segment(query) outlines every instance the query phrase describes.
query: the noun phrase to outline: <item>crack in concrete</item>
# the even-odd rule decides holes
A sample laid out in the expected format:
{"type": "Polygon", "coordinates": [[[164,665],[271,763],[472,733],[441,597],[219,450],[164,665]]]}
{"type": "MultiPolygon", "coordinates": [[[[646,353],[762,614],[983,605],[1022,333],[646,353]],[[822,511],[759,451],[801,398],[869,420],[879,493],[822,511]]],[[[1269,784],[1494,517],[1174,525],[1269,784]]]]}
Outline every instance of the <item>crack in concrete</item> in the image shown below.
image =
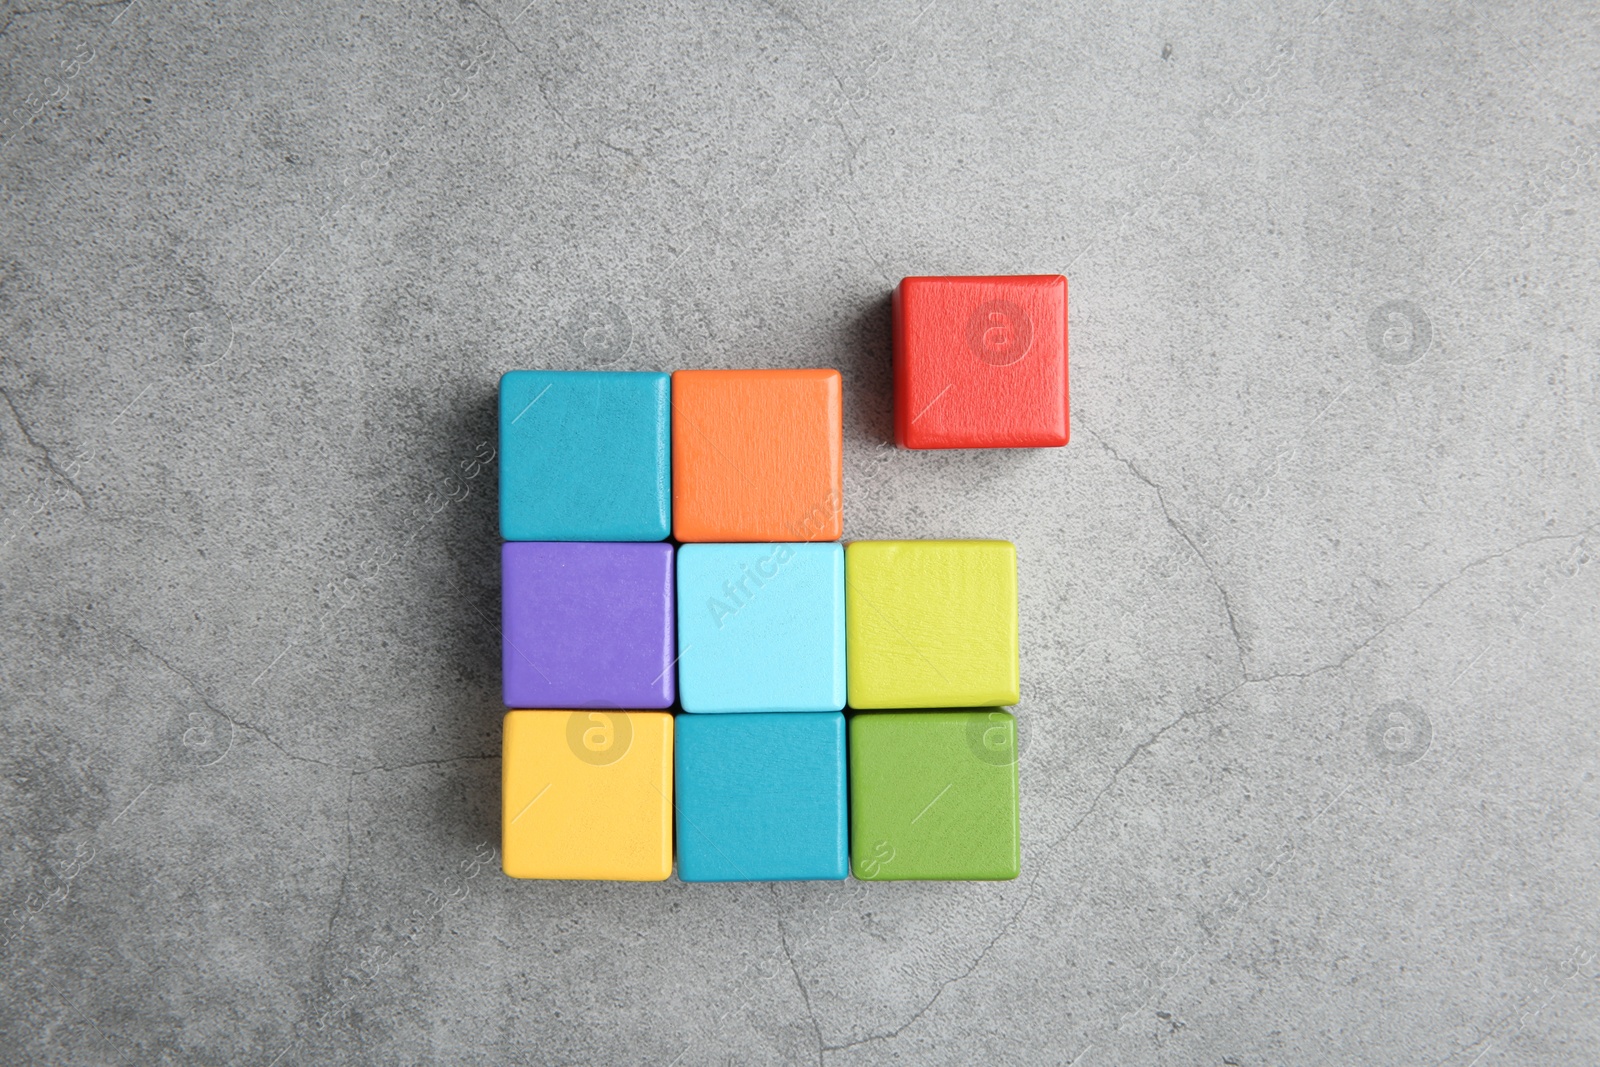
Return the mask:
{"type": "MultiPolygon", "coordinates": [[[[1279,676],[1252,677],[1248,675],[1236,685],[1199,706],[1185,711],[1133,747],[1073,824],[1046,846],[1032,864],[1035,872],[1017,909],[962,973],[944,980],[932,996],[903,1023],[892,1030],[839,1045],[825,1047],[825,1051],[836,1051],[897,1037],[930,1010],[949,986],[970,976],[988,953],[1018,922],[1031,901],[1042,873],[1042,862],[1062,843],[1073,836],[1096,810],[1115,785],[1124,771],[1168,733],[1190,719],[1209,712],[1248,685],[1271,680],[1279,676]]],[[[1588,531],[1531,538],[1503,551],[1489,554],[1466,565],[1454,576],[1438,586],[1405,614],[1381,627],[1343,658],[1336,666],[1341,666],[1384,631],[1415,613],[1442,590],[1474,568],[1542,541],[1572,539],[1594,531],[1592,526],[1588,531]]],[[[1160,490],[1130,462],[1124,460],[1108,447],[1107,451],[1127,465],[1131,471],[1160,495],[1160,490]]],[[[1168,514],[1168,521],[1183,534],[1168,514]]]]}
{"type": "Polygon", "coordinates": [[[1101,800],[1112,789],[1123,771],[1133,763],[1138,756],[1152,747],[1157,740],[1186,720],[1211,711],[1249,683],[1242,681],[1237,685],[1210,699],[1200,706],[1182,713],[1175,719],[1160,728],[1144,741],[1136,745],[1118,767],[1114,769],[1106,784],[1100,789],[1084,812],[1063,834],[1046,846],[1040,857],[1041,861],[1059,844],[1072,836],[1077,830],[1098,807],[1101,800]]]}
{"type": "Polygon", "coordinates": [[[362,775],[393,772],[420,767],[436,767],[458,763],[501,759],[501,752],[487,754],[450,757],[425,760],[393,765],[379,765],[351,770],[352,775],[362,775]]]}
{"type": "Polygon", "coordinates": [[[1291,678],[1303,680],[1318,674],[1341,669],[1383,634],[1404,622],[1419,611],[1438,595],[1476,568],[1520,551],[1534,544],[1550,541],[1579,539],[1595,534],[1600,527],[1591,526],[1579,532],[1543,535],[1527,539],[1506,549],[1488,554],[1473,560],[1462,566],[1457,573],[1434,587],[1409,609],[1379,626],[1335,661],[1303,672],[1276,672],[1268,675],[1250,676],[1247,680],[1253,683],[1262,683],[1291,678]]]}
{"type": "Polygon", "coordinates": [[[29,426],[23,418],[8,390],[0,387],[0,397],[3,397],[24,440],[41,455],[48,470],[66,483],[85,505],[87,505],[87,494],[55,460],[51,450],[34,437],[29,426]]]}
{"type": "Polygon", "coordinates": [[[1043,871],[1042,864],[1058,846],[1070,838],[1098,808],[1102,799],[1110,792],[1122,774],[1141,754],[1149,749],[1163,736],[1186,720],[1210,711],[1243,688],[1248,682],[1242,682],[1199,706],[1184,712],[1158,729],[1146,740],[1134,746],[1122,763],[1112,771],[1108,780],[1092,799],[1089,805],[1073,824],[1047,845],[1030,864],[1034,871],[1022,900],[1012,914],[963,972],[943,981],[932,997],[904,1023],[892,1030],[839,1045],[825,1047],[825,1051],[836,1051],[896,1037],[930,1009],[947,987],[970,976],[985,957],[1005,935],[1013,929],[1031,902],[1043,871]]]}
{"type": "Polygon", "coordinates": [[[948,987],[969,977],[999,941],[1009,933],[1021,915],[1033,893],[1038,880],[1036,876],[1030,883],[1022,903],[1002,925],[1001,929],[988,941],[964,971],[942,981],[931,997],[902,1024],[891,1031],[872,1035],[836,1046],[824,1046],[823,1052],[839,1051],[897,1037],[921,1018],[937,1002],[948,987]]]}
{"type": "Polygon", "coordinates": [[[300,755],[283,746],[264,729],[244,720],[236,719],[215,704],[191,676],[178,668],[164,656],[149,646],[130,630],[124,628],[122,632],[142,651],[185,682],[206,708],[235,727],[258,735],[291,760],[309,763],[326,768],[344,770],[339,765],[300,755]]]}
{"type": "Polygon", "coordinates": [[[1080,421],[1079,426],[1091,437],[1115,460],[1126,467],[1138,480],[1153,490],[1166,521],[1198,558],[1220,598],[1235,645],[1241,677],[1246,681],[1251,680],[1247,662],[1247,651],[1236,613],[1229,595],[1219,579],[1213,566],[1189,533],[1174,517],[1167,504],[1165,492],[1131,460],[1124,457],[1096,431],[1080,421]]]}
{"type": "Polygon", "coordinates": [[[135,0],[93,0],[93,2],[75,2],[61,4],[51,8],[28,9],[15,8],[10,11],[4,24],[0,24],[0,32],[4,31],[16,17],[44,14],[60,14],[69,10],[90,10],[108,7],[129,6],[135,0]]]}
{"type": "MultiPolygon", "coordinates": [[[[817,1017],[809,996],[809,992],[801,976],[789,945],[785,926],[780,913],[777,919],[777,923],[781,944],[806,1010],[817,1046],[817,1063],[822,1067],[827,1047],[824,1042],[817,1017]]],[[[778,900],[776,884],[768,887],[776,903],[778,900]]]]}
{"type": "Polygon", "coordinates": [[[850,198],[846,197],[840,201],[851,219],[856,236],[858,245],[883,278],[893,287],[895,280],[873,251],[866,237],[858,216],[850,202],[850,198]]]}
{"type": "Polygon", "coordinates": [[[1547,541],[1576,539],[1595,534],[1600,527],[1591,526],[1577,532],[1542,535],[1527,539],[1506,549],[1490,553],[1467,563],[1454,575],[1434,587],[1409,609],[1378,627],[1334,661],[1307,671],[1288,671],[1254,674],[1248,668],[1247,651],[1240,626],[1230,598],[1209,561],[1190,535],[1174,517],[1167,505],[1164,491],[1131,460],[1124,457],[1094,429],[1079,422],[1080,427],[1112,457],[1155,493],[1167,523],[1184,541],[1200,561],[1221,600],[1237,650],[1242,684],[1268,683],[1286,679],[1306,679],[1315,675],[1341,669],[1382,635],[1410,618],[1446,589],[1474,569],[1538,543],[1547,541]]]}
{"type": "Polygon", "coordinates": [[[331,993],[327,976],[327,960],[332,951],[336,921],[342,910],[347,888],[348,878],[353,857],[353,827],[352,823],[353,789],[356,774],[352,771],[347,778],[346,810],[345,815],[346,843],[346,854],[333,907],[328,918],[325,934],[318,958],[322,985],[325,993],[331,993]]]}
{"type": "MultiPolygon", "coordinates": [[[[761,0],[762,4],[782,19],[793,22],[800,27],[802,34],[816,46],[816,58],[826,69],[846,106],[859,118],[859,110],[855,105],[855,101],[833,62],[828,43],[803,19],[793,11],[771,0],[761,0]]],[[[848,132],[839,119],[844,109],[836,109],[832,115],[848,142],[852,144],[852,161],[858,147],[850,140],[848,132]]],[[[870,63],[866,70],[872,69],[870,63]]]]}
{"type": "Polygon", "coordinates": [[[236,719],[212,702],[205,692],[192,677],[178,668],[169,660],[144,642],[130,630],[124,628],[122,632],[142,651],[185,682],[206,708],[235,727],[256,734],[289,759],[347,773],[352,776],[394,772],[421,767],[436,767],[465,762],[478,762],[502,758],[499,752],[494,753],[437,758],[390,765],[376,764],[365,767],[353,767],[301,755],[288,749],[263,728],[244,720],[236,719]]]}
{"type": "MultiPolygon", "coordinates": [[[[970,976],[988,953],[1018,922],[1031,901],[1042,872],[1042,863],[1060,844],[1070,838],[1099,807],[1102,800],[1112,790],[1124,771],[1168,733],[1190,719],[1210,711],[1246,686],[1284,676],[1252,677],[1248,675],[1236,685],[1199,706],[1185,711],[1133,747],[1073,824],[1046,846],[1032,864],[1035,872],[1017,909],[962,973],[944,980],[929,999],[901,1025],[891,1030],[835,1046],[825,1046],[824,1051],[837,1051],[897,1037],[925,1014],[949,986],[970,976]]],[[[1474,568],[1542,541],[1571,539],[1586,536],[1596,530],[1593,526],[1586,531],[1530,538],[1508,549],[1484,556],[1466,565],[1454,576],[1438,586],[1401,617],[1383,626],[1344,657],[1336,666],[1341,666],[1382,632],[1415,613],[1442,590],[1474,568]]],[[[1108,451],[1160,494],[1160,490],[1132,465],[1107,447],[1108,451]]]]}
{"type": "MultiPolygon", "coordinates": [[[[1206,713],[1242,689],[1248,682],[1242,682],[1232,688],[1199,706],[1183,712],[1176,718],[1154,732],[1149,738],[1135,746],[1124,760],[1113,772],[1111,778],[1103,790],[1097,796],[1094,803],[1098,803],[1099,797],[1109,790],[1123,771],[1134,762],[1139,755],[1146,751],[1170,731],[1193,717],[1206,713]]],[[[1082,822],[1080,818],[1079,823],[1075,823],[1073,829],[1082,822]]],[[[1083,818],[1090,814],[1087,810],[1083,818]]],[[[1092,812],[1094,804],[1090,804],[1092,812]]]]}
{"type": "Polygon", "coordinates": [[[582,133],[561,108],[557,107],[552,99],[541,75],[536,72],[532,80],[533,85],[544,105],[570,133],[573,137],[575,144],[581,145],[583,138],[582,133]]]}
{"type": "Polygon", "coordinates": [[[494,23],[507,43],[519,54],[524,54],[521,49],[510,35],[507,28],[499,17],[485,8],[478,0],[459,0],[460,6],[464,8],[470,7],[477,10],[494,23]]]}

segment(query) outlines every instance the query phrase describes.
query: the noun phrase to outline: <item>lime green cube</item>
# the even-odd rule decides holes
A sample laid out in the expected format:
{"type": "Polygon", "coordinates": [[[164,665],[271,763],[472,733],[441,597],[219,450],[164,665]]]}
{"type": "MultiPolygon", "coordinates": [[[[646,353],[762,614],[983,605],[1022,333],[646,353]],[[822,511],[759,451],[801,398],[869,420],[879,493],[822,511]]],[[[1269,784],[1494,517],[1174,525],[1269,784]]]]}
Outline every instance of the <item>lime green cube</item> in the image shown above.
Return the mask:
{"type": "Polygon", "coordinates": [[[1016,549],[1010,542],[990,540],[915,541],[854,541],[845,550],[847,680],[848,706],[855,709],[983,707],[1013,705],[1020,700],[1016,549]]]}
{"type": "Polygon", "coordinates": [[[861,880],[1001,880],[1017,878],[1020,870],[1020,821],[1015,718],[1001,710],[983,709],[962,711],[861,713],[851,717],[849,727],[851,873],[861,880]]]}

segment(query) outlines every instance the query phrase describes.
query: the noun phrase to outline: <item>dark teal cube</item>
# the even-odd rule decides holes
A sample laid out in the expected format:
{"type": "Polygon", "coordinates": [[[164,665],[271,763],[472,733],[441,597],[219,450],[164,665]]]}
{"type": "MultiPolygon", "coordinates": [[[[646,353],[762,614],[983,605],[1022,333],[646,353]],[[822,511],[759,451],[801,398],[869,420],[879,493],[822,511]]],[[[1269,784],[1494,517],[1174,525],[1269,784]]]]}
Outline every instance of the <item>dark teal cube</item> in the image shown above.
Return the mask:
{"type": "Polygon", "coordinates": [[[675,721],[675,791],[678,873],[684,882],[845,879],[848,869],[848,826],[845,721],[841,712],[679,715],[675,721]]]}
{"type": "Polygon", "coordinates": [[[509,541],[660,541],[670,536],[671,521],[670,375],[648,372],[524,371],[511,371],[501,377],[499,396],[500,525],[502,538],[509,541]]]}

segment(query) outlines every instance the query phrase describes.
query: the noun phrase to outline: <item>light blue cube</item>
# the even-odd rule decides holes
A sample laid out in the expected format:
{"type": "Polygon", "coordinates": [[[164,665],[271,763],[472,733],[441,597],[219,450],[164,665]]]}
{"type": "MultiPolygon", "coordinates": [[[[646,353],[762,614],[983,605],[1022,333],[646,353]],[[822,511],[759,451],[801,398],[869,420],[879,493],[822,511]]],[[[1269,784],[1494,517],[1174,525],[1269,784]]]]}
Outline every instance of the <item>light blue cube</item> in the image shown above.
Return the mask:
{"type": "Polygon", "coordinates": [[[676,835],[679,878],[686,882],[844,879],[848,868],[848,827],[844,715],[837,712],[809,714],[748,714],[678,717],[674,726],[676,835]]]}
{"type": "Polygon", "coordinates": [[[844,554],[840,543],[790,543],[684,544],[677,554],[677,591],[679,696],[684,712],[809,712],[842,710],[846,697],[844,586],[844,554]]]}
{"type": "Polygon", "coordinates": [[[499,391],[500,528],[506,541],[660,541],[671,533],[670,375],[650,372],[524,371],[503,374],[499,391]]]}

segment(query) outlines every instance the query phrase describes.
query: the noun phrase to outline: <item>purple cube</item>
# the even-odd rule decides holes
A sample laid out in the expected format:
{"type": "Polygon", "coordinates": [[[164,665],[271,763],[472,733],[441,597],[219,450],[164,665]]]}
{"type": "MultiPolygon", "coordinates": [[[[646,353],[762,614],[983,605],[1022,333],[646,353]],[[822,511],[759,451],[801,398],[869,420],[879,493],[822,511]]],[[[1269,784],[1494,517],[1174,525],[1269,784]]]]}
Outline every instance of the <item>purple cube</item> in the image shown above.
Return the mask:
{"type": "Polygon", "coordinates": [[[669,543],[509,542],[502,545],[503,696],[507,706],[514,709],[617,708],[627,710],[668,708],[675,699],[674,547],[669,543]]]}

